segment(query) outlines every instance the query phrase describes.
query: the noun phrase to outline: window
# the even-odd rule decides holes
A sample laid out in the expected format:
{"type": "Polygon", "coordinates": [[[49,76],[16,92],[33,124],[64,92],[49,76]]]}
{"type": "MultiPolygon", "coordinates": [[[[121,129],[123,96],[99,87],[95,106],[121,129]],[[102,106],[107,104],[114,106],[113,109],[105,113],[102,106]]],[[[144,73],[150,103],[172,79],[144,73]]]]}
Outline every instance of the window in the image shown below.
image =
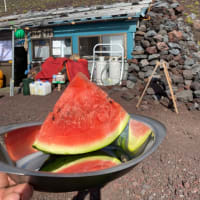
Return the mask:
{"type": "Polygon", "coordinates": [[[3,40],[1,41],[0,42],[0,61],[7,61],[12,60],[12,41],[10,40],[3,40]]]}
{"type": "MultiPolygon", "coordinates": [[[[81,57],[86,56],[92,56],[93,54],[93,48],[96,44],[100,43],[105,44],[119,44],[123,46],[125,51],[124,51],[126,55],[126,53],[125,34],[117,34],[113,35],[102,35],[86,37],[79,37],[79,54],[81,57]]],[[[120,51],[119,47],[115,45],[111,46],[103,46],[103,49],[97,49],[95,50],[113,51],[120,51]]],[[[114,53],[110,52],[112,53],[102,53],[102,55],[107,56],[115,56],[122,55],[119,53],[114,53]]]]}
{"type": "Polygon", "coordinates": [[[98,36],[93,36],[91,37],[80,37],[79,40],[79,55],[82,56],[92,56],[93,54],[93,47],[100,42],[100,37],[98,36]]]}
{"type": "Polygon", "coordinates": [[[71,38],[66,38],[62,39],[53,39],[52,44],[52,56],[57,57],[70,57],[68,56],[72,55],[72,49],[71,38]]]}
{"type": "Polygon", "coordinates": [[[110,55],[108,56],[119,56],[122,54],[118,53],[114,53],[114,51],[119,51],[122,49],[118,47],[120,46],[114,45],[112,44],[119,44],[123,46],[124,48],[124,36],[122,35],[109,35],[107,36],[102,36],[102,43],[105,44],[110,44],[114,46],[107,46],[103,47],[106,48],[103,50],[110,51],[112,52],[108,54],[110,55]]]}
{"type": "Polygon", "coordinates": [[[39,40],[32,40],[33,50],[33,59],[39,59],[43,60],[47,59],[50,55],[50,41],[48,40],[41,39],[39,40]]]}

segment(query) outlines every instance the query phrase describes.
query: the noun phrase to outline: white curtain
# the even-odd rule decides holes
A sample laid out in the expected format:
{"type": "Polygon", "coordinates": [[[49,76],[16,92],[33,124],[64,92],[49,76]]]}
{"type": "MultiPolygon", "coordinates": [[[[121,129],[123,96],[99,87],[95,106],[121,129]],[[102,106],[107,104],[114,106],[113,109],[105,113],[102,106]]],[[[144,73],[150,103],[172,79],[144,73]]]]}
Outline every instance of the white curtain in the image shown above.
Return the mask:
{"type": "Polygon", "coordinates": [[[42,58],[44,60],[48,58],[49,56],[49,46],[35,46],[35,57],[38,58],[42,58]]]}
{"type": "Polygon", "coordinates": [[[7,61],[12,60],[12,42],[11,40],[7,40],[5,41],[0,41],[0,61],[7,61]]]}
{"type": "MultiPolygon", "coordinates": [[[[111,36],[102,36],[102,40],[104,44],[120,44],[120,45],[124,46],[124,39],[123,35],[113,35],[111,36]]],[[[120,46],[115,45],[110,47],[106,47],[105,46],[106,50],[113,51],[119,51],[122,49],[118,47],[120,46]]],[[[110,56],[120,56],[120,53],[110,53],[110,56]]]]}

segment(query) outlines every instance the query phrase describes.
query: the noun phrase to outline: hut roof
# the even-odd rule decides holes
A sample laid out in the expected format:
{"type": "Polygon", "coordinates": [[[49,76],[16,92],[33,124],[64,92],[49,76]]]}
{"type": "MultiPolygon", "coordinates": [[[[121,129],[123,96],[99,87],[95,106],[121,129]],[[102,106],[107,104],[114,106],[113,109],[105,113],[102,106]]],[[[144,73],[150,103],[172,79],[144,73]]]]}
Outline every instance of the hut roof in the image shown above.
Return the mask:
{"type": "Polygon", "coordinates": [[[73,0],[44,0],[40,1],[26,0],[6,0],[7,13],[5,10],[4,0],[0,0],[0,28],[13,26],[16,27],[44,27],[60,25],[65,25],[75,23],[84,23],[94,21],[100,21],[122,19],[131,19],[131,18],[143,16],[145,12],[152,0],[122,0],[102,0],[79,0],[81,1],[73,0]]]}

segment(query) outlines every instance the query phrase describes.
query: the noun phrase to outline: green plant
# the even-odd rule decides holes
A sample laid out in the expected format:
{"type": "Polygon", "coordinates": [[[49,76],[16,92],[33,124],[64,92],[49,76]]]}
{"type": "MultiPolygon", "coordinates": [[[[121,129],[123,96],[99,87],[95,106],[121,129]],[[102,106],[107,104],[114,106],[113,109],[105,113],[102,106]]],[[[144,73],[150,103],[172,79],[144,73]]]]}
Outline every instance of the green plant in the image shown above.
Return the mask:
{"type": "Polygon", "coordinates": [[[187,5],[184,7],[190,8],[194,8],[193,5],[189,4],[191,5],[187,5]]]}
{"type": "Polygon", "coordinates": [[[193,24],[193,21],[191,17],[189,16],[186,17],[186,22],[189,24],[193,24]]]}
{"type": "Polygon", "coordinates": [[[199,6],[200,5],[199,1],[195,1],[194,5],[199,6]]]}

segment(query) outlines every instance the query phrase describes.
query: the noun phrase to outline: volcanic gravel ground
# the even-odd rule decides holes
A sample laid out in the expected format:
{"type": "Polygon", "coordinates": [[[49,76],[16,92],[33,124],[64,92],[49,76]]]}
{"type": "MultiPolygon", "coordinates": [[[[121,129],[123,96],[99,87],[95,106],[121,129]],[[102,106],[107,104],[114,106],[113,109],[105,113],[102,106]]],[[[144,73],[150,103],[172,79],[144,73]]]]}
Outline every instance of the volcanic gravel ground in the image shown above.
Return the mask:
{"type": "MultiPolygon", "coordinates": [[[[120,88],[112,87],[114,88],[105,88],[109,95],[122,105],[129,113],[139,114],[157,119],[165,125],[167,129],[167,134],[164,141],[154,153],[143,161],[124,176],[109,183],[101,189],[101,199],[104,200],[150,200],[180,200],[200,200],[200,156],[199,152],[200,146],[200,122],[199,124],[200,115],[200,111],[188,111],[183,103],[178,102],[179,115],[172,110],[167,108],[165,105],[147,98],[146,95],[137,111],[136,106],[138,97],[133,90],[128,90],[124,91],[136,95],[130,102],[122,98],[124,90],[120,88]]],[[[55,91],[47,96],[24,96],[20,93],[10,98],[8,94],[2,94],[0,101],[0,107],[1,111],[0,120],[0,126],[5,125],[30,121],[39,121],[44,120],[47,115],[52,109],[55,103],[61,94],[61,92],[55,91]]],[[[90,189],[91,195],[86,191],[82,193],[77,197],[77,192],[59,193],[48,193],[35,191],[32,200],[61,200],[65,199],[69,200],[74,199],[98,199],[98,192],[90,189]]]]}

